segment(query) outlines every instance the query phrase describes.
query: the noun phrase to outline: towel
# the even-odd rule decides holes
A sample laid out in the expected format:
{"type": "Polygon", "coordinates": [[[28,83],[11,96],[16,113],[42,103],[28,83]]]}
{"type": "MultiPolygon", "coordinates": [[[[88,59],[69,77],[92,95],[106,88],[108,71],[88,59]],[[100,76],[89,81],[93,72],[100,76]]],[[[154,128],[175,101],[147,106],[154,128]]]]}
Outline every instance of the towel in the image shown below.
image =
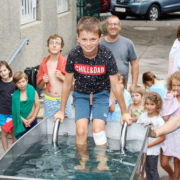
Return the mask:
{"type": "MultiPolygon", "coordinates": [[[[43,79],[44,74],[48,75],[48,71],[47,66],[46,64],[49,59],[50,59],[50,54],[49,56],[44,58],[41,63],[39,70],[37,81],[37,84],[40,84],[43,79]]],[[[60,71],[61,71],[61,72],[64,76],[66,72],[65,71],[65,67],[67,59],[65,58],[60,54],[59,57],[57,67],[56,69],[60,71]]],[[[46,89],[50,92],[49,82],[47,82],[46,85],[46,89]]]]}
{"type": "Polygon", "coordinates": [[[174,43],[169,54],[169,64],[168,75],[170,75],[177,71],[180,71],[180,49],[179,51],[180,47],[180,42],[177,38],[174,42],[174,43]]]}
{"type": "Polygon", "coordinates": [[[23,122],[21,118],[21,116],[26,119],[31,112],[33,107],[35,96],[35,91],[34,87],[28,84],[27,85],[27,90],[26,88],[27,97],[28,99],[24,101],[20,101],[20,91],[19,89],[14,92],[12,98],[12,113],[13,121],[14,133],[16,137],[19,133],[25,132],[24,131],[26,130],[24,126],[23,122]]]}
{"type": "Polygon", "coordinates": [[[173,115],[172,114],[175,116],[179,114],[180,113],[179,108],[179,103],[177,99],[177,98],[172,95],[171,95],[168,93],[167,93],[164,98],[163,106],[161,114],[161,116],[173,115]]]}

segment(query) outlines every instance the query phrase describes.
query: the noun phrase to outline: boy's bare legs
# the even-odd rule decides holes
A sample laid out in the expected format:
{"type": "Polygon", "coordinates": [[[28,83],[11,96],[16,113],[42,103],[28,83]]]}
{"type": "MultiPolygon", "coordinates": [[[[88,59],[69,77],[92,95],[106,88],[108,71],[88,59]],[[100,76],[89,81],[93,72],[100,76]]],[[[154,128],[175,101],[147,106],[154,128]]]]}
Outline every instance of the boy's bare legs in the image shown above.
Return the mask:
{"type": "Polygon", "coordinates": [[[94,133],[98,133],[102,131],[105,131],[105,121],[100,119],[93,119],[92,132],[94,133]]]}
{"type": "Polygon", "coordinates": [[[180,174],[180,170],[179,172],[180,168],[180,160],[178,158],[174,157],[174,175],[173,180],[179,180],[180,174]]]}
{"type": "Polygon", "coordinates": [[[99,170],[107,170],[110,168],[107,166],[107,162],[109,158],[106,154],[107,145],[102,145],[100,146],[96,146],[98,153],[96,157],[96,161],[99,161],[99,165],[98,163],[97,168],[99,170]]]}
{"type": "Polygon", "coordinates": [[[84,144],[87,144],[88,131],[88,127],[89,119],[87,118],[83,118],[76,121],[76,144],[82,144],[80,145],[84,144]]]}
{"type": "MultiPolygon", "coordinates": [[[[89,119],[85,118],[84,118],[77,121],[76,122],[76,144],[77,150],[80,155],[82,159],[79,166],[76,166],[73,168],[78,169],[85,169],[86,162],[88,161],[89,157],[86,153],[87,149],[87,143],[88,131],[88,127],[89,119]]],[[[108,159],[106,155],[105,157],[105,153],[101,153],[106,151],[107,143],[106,144],[101,146],[97,146],[97,148],[99,153],[97,156],[97,161],[101,161],[100,162],[97,167],[100,171],[101,170],[109,169],[109,167],[107,165],[107,161],[108,159]]],[[[93,133],[98,133],[102,131],[105,131],[105,121],[98,119],[94,119],[93,121],[93,125],[92,129],[93,133]]]]}
{"type": "Polygon", "coordinates": [[[74,167],[74,169],[83,170],[86,168],[86,164],[89,159],[89,157],[86,153],[88,149],[88,145],[86,144],[76,144],[78,154],[81,156],[81,160],[79,161],[80,163],[80,165],[74,167]]]}
{"type": "Polygon", "coordinates": [[[76,121],[76,145],[78,154],[81,156],[80,164],[79,166],[75,166],[74,169],[78,169],[81,170],[85,169],[85,166],[89,158],[90,157],[86,154],[88,146],[87,144],[88,130],[89,119],[87,118],[82,118],[84,119],[80,119],[76,121]]]}
{"type": "MultiPolygon", "coordinates": [[[[97,164],[97,169],[100,170],[107,170],[110,168],[107,165],[107,163],[108,159],[109,159],[107,155],[106,156],[107,143],[103,144],[105,145],[96,145],[96,146],[98,153],[97,158],[96,156],[96,161],[100,161],[98,165],[97,164]]],[[[100,119],[93,119],[93,123],[92,130],[93,133],[98,133],[102,131],[105,131],[105,121],[104,121],[100,119]]]]}
{"type": "Polygon", "coordinates": [[[12,144],[16,142],[16,138],[14,134],[14,130],[11,134],[12,138],[12,144]]]}
{"type": "MultiPolygon", "coordinates": [[[[4,151],[6,152],[8,149],[8,137],[7,139],[8,133],[4,130],[3,126],[1,126],[2,136],[1,138],[4,151]]],[[[12,137],[12,145],[16,140],[16,136],[15,138],[14,132],[11,133],[12,137]]]]}
{"type": "Polygon", "coordinates": [[[161,166],[169,175],[169,179],[167,180],[173,180],[173,175],[174,173],[172,168],[170,164],[169,163],[169,156],[167,156],[163,155],[163,151],[161,149],[161,166]]]}
{"type": "Polygon", "coordinates": [[[7,140],[8,133],[4,130],[3,126],[1,126],[2,136],[1,138],[4,151],[6,152],[8,149],[8,138],[7,140]]]}

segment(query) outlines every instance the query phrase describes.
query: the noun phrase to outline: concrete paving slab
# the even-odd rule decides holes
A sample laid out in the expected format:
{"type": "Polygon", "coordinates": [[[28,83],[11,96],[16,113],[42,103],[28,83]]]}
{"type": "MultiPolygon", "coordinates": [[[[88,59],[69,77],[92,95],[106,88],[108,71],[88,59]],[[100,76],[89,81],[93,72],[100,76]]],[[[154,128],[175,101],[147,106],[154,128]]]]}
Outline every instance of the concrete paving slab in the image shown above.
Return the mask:
{"type": "MultiPolygon", "coordinates": [[[[166,80],[167,76],[169,60],[169,54],[171,47],[173,43],[176,38],[177,28],[177,22],[171,22],[171,26],[169,26],[165,28],[161,26],[157,27],[157,30],[153,31],[143,31],[132,28],[136,26],[136,22],[134,22],[130,25],[127,21],[123,21],[122,25],[122,29],[120,33],[122,35],[132,40],[135,46],[137,52],[139,63],[140,70],[140,74],[138,80],[138,84],[143,82],[142,81],[142,75],[144,72],[151,71],[159,76],[165,78],[166,80]]],[[[129,83],[131,84],[132,80],[131,75],[131,73],[129,73],[129,83]]],[[[143,26],[147,22],[141,21],[141,26],[143,26]]],[[[165,23],[167,22],[161,22],[161,24],[165,23]]],[[[153,27],[156,27],[154,24],[153,27]]]]}

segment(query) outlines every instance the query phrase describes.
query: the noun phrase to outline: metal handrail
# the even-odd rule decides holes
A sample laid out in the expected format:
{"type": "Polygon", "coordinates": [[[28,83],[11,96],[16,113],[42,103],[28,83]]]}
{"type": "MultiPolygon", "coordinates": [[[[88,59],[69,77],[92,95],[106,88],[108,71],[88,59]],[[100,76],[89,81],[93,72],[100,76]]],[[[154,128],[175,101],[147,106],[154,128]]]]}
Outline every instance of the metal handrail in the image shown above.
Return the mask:
{"type": "Polygon", "coordinates": [[[126,122],[124,122],[122,126],[121,133],[120,146],[120,150],[121,154],[125,154],[126,141],[127,131],[127,127],[128,127],[126,122]]]}
{"type": "Polygon", "coordinates": [[[58,134],[60,126],[60,121],[58,118],[54,124],[53,132],[52,141],[53,146],[56,147],[58,146],[58,134]]]}
{"type": "Polygon", "coordinates": [[[27,45],[29,45],[29,39],[25,39],[21,44],[12,57],[8,63],[8,65],[10,65],[16,56],[18,54],[25,43],[27,40],[27,45]]]}

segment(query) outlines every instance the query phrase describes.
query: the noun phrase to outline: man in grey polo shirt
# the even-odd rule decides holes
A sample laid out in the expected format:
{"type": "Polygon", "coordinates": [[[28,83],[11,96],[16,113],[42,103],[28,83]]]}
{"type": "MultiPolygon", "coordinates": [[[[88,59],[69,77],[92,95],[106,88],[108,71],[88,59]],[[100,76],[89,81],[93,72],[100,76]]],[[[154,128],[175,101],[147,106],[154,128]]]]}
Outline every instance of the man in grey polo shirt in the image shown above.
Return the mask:
{"type": "Polygon", "coordinates": [[[137,85],[137,83],[139,72],[139,67],[138,63],[137,56],[133,42],[129,39],[122,36],[120,36],[121,24],[119,18],[116,16],[111,16],[108,20],[106,27],[107,28],[108,34],[107,36],[103,37],[101,43],[108,47],[112,52],[114,56],[117,63],[118,69],[118,71],[124,74],[126,79],[126,83],[128,82],[129,64],[130,63],[131,64],[132,82],[131,86],[129,87],[128,92],[133,86],[137,85]]]}

